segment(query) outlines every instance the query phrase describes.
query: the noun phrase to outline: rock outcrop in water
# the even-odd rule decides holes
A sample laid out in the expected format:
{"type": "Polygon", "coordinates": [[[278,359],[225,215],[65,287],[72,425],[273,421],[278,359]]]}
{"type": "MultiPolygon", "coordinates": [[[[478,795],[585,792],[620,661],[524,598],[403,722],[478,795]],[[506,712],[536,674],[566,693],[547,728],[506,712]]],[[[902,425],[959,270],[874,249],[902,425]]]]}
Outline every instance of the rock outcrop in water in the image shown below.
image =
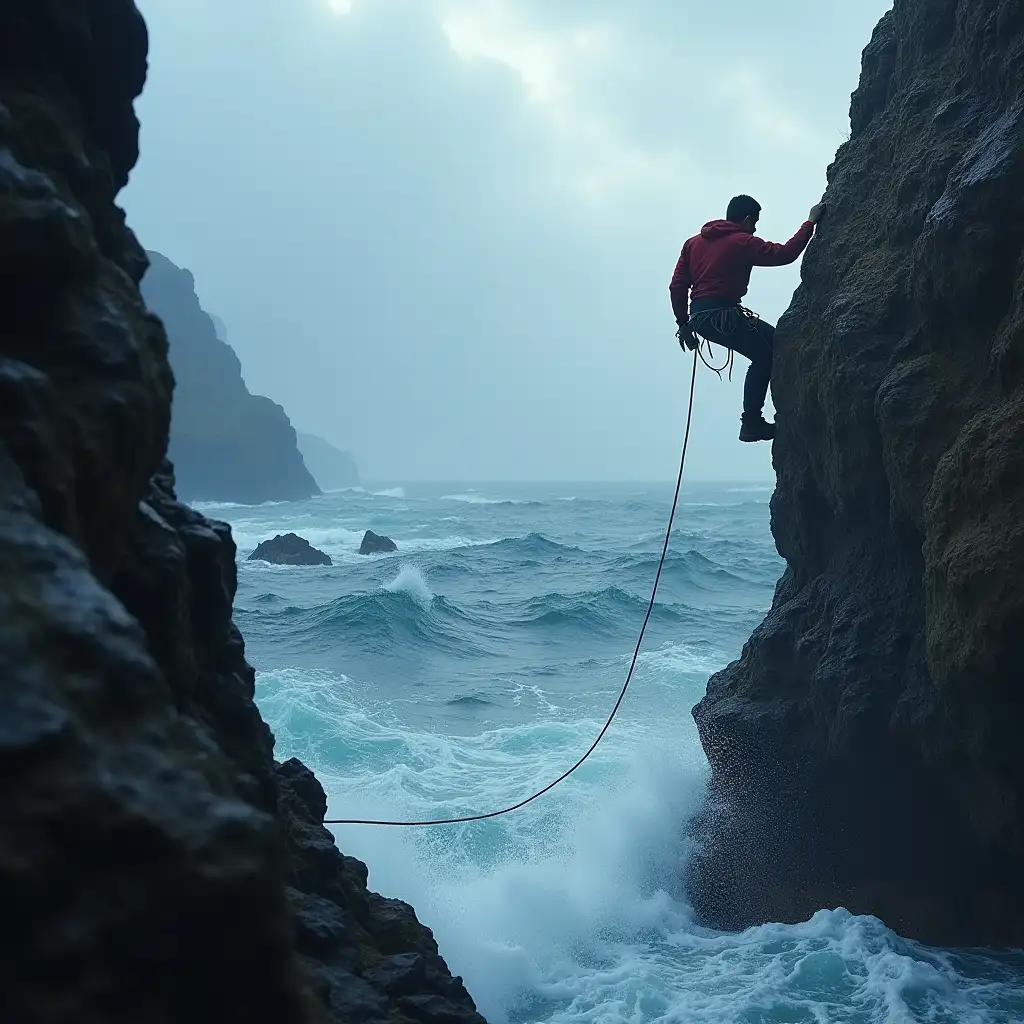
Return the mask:
{"type": "Polygon", "coordinates": [[[779,326],[773,389],[779,424],[771,527],[787,566],[770,613],[734,664],[713,678],[694,714],[712,767],[712,795],[696,829],[703,846],[690,872],[692,897],[704,919],[731,928],[770,920],[799,921],[823,906],[875,914],[904,934],[943,944],[1024,944],[1024,677],[1019,640],[1024,630],[1024,8],[1019,0],[897,0],[865,49],[861,82],[851,104],[852,133],[828,172],[828,216],[804,260],[802,283],[779,326]]]}
{"type": "Polygon", "coordinates": [[[397,545],[393,540],[388,537],[380,535],[368,530],[364,535],[358,553],[362,555],[367,555],[381,553],[391,553],[397,551],[397,545]]]}
{"type": "Polygon", "coordinates": [[[221,501],[245,504],[304,499],[321,493],[298,448],[296,433],[283,408],[269,399],[251,394],[243,379],[241,365],[233,349],[219,335],[214,321],[203,309],[197,296],[193,275],[158,253],[148,252],[150,263],[141,286],[146,305],[163,320],[170,345],[170,360],[176,383],[173,407],[169,455],[175,466],[178,496],[187,501],[221,501]]]}
{"type": "Polygon", "coordinates": [[[293,533],[278,536],[263,542],[248,556],[248,561],[263,561],[274,564],[298,566],[324,565],[331,566],[332,562],[329,556],[314,547],[306,540],[293,533]]]}
{"type": "Polygon", "coordinates": [[[137,285],[147,261],[114,201],[139,153],[134,104],[146,78],[147,38],[143,21],[131,0],[10,1],[0,7],[0,746],[4,808],[0,817],[0,889],[8,951],[0,961],[0,1019],[24,1024],[273,1022],[481,1022],[461,983],[449,975],[431,936],[406,905],[369,893],[365,867],[340,853],[322,823],[326,806],[322,789],[301,763],[275,763],[272,737],[253,702],[254,678],[231,614],[237,572],[230,530],[177,502],[167,449],[173,383],[163,328],[142,304],[137,285]]]}

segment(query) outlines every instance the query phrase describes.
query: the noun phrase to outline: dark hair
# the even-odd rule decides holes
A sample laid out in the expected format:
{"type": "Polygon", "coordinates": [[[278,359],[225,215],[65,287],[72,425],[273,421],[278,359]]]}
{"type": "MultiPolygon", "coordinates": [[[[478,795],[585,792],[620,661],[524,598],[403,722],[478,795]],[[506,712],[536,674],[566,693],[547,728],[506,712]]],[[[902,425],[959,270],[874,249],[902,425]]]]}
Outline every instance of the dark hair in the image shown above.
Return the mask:
{"type": "Polygon", "coordinates": [[[729,203],[726,217],[729,222],[740,223],[748,217],[756,219],[760,216],[761,205],[749,195],[740,195],[733,198],[729,203]]]}

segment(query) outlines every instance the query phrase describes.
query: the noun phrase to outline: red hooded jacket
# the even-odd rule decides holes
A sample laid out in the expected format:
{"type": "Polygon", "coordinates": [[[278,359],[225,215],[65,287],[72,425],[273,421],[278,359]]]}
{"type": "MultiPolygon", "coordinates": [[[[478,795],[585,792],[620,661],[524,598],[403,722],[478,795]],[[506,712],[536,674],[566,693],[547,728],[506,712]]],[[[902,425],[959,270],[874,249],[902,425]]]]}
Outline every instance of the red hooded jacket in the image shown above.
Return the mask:
{"type": "Polygon", "coordinates": [[[749,233],[739,224],[724,220],[706,223],[699,234],[687,240],[682,249],[670,286],[670,297],[677,322],[684,323],[688,318],[688,294],[692,288],[691,299],[712,298],[738,304],[747,291],[753,266],[783,266],[795,262],[807,246],[814,232],[814,225],[807,220],[786,244],[769,242],[749,233]]]}

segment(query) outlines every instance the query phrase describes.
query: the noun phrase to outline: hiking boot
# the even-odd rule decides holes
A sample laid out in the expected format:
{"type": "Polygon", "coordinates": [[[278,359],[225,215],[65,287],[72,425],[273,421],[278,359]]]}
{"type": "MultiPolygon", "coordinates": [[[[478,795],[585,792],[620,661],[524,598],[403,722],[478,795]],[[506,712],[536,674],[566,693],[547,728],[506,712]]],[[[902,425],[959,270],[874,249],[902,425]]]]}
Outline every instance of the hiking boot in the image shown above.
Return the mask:
{"type": "Polygon", "coordinates": [[[775,438],[776,428],[774,423],[769,423],[760,415],[755,418],[744,418],[741,423],[741,428],[738,439],[742,442],[770,441],[775,438]]]}

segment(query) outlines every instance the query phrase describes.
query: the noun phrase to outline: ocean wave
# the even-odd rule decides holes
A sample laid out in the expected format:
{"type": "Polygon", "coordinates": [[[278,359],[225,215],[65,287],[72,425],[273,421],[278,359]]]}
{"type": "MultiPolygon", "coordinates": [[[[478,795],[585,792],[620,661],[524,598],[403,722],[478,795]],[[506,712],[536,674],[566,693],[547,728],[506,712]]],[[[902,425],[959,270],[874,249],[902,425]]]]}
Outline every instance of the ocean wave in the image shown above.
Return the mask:
{"type": "Polygon", "coordinates": [[[403,593],[409,595],[421,608],[429,608],[435,596],[430,589],[421,571],[414,566],[406,565],[401,568],[397,577],[384,585],[384,590],[394,594],[403,593]]]}
{"type": "Polygon", "coordinates": [[[503,499],[491,498],[486,497],[480,494],[472,493],[454,494],[442,496],[439,500],[483,505],[494,505],[504,503],[503,499]]]}
{"type": "MultiPolygon", "coordinates": [[[[242,627],[258,638],[275,637],[281,649],[316,651],[355,647],[375,654],[402,655],[418,649],[451,655],[461,660],[505,653],[513,634],[525,642],[578,641],[581,636],[609,640],[634,632],[647,609],[648,599],[615,586],[572,594],[553,592],[518,600],[479,600],[469,609],[433,592],[423,572],[408,564],[376,591],[345,595],[324,604],[307,607],[273,598],[256,600],[236,610],[242,627]]],[[[675,624],[692,620],[697,613],[688,606],[658,602],[653,613],[655,621],[675,624]]]]}
{"type": "Polygon", "coordinates": [[[256,638],[275,637],[279,650],[318,652],[358,648],[378,656],[405,656],[413,651],[427,649],[463,660],[493,654],[482,642],[486,642],[488,631],[481,628],[480,622],[443,596],[434,595],[419,571],[408,567],[377,591],[346,595],[313,607],[290,606],[267,608],[263,606],[239,608],[236,612],[240,625],[256,638]]]}
{"type": "MultiPolygon", "coordinates": [[[[511,609],[502,609],[511,622],[520,625],[532,625],[561,628],[572,625],[588,630],[621,630],[627,622],[631,625],[646,611],[649,601],[614,585],[600,590],[566,594],[552,592],[520,602],[511,609]]],[[[664,620],[679,621],[686,613],[676,606],[660,603],[655,607],[654,616],[664,620]]]]}
{"type": "Polygon", "coordinates": [[[197,501],[189,503],[192,508],[198,511],[222,509],[236,509],[257,510],[275,507],[294,506],[301,503],[301,499],[297,500],[269,500],[261,502],[247,503],[241,503],[226,501],[197,501]]]}
{"type": "Polygon", "coordinates": [[[433,556],[431,572],[441,578],[475,577],[478,581],[493,573],[522,573],[542,567],[553,568],[580,561],[590,555],[578,548],[553,541],[538,533],[524,536],[469,541],[449,547],[430,549],[424,548],[418,553],[433,556]]]}
{"type": "Polygon", "coordinates": [[[486,698],[473,694],[448,699],[445,703],[448,707],[460,707],[477,708],[494,706],[495,702],[486,698]]]}
{"type": "Polygon", "coordinates": [[[206,514],[222,510],[227,510],[249,508],[253,507],[239,503],[231,502],[199,501],[195,501],[187,503],[193,510],[206,514]]]}
{"type": "MultiPolygon", "coordinates": [[[[658,649],[643,651],[638,658],[638,664],[650,672],[652,678],[667,680],[674,683],[674,676],[681,673],[694,673],[702,675],[708,675],[722,667],[721,652],[716,645],[708,641],[697,640],[691,643],[669,643],[658,649]]],[[[624,654],[623,659],[627,660],[628,656],[624,654]]]]}
{"type": "Polygon", "coordinates": [[[547,558],[554,556],[579,553],[581,549],[575,546],[563,544],[548,538],[540,533],[531,533],[524,536],[504,538],[486,545],[489,553],[532,559],[547,558]]]}
{"type": "Polygon", "coordinates": [[[473,492],[462,494],[454,494],[442,496],[439,500],[475,505],[490,506],[529,506],[538,507],[546,503],[535,499],[518,499],[489,497],[473,492]]]}
{"type": "MultiPolygon", "coordinates": [[[[678,582],[685,582],[688,586],[703,590],[730,588],[748,581],[734,571],[693,549],[682,551],[669,551],[664,562],[663,577],[674,578],[678,582]]],[[[615,558],[607,572],[613,575],[627,576],[631,579],[655,580],[661,556],[651,553],[622,555],[615,558]]]]}
{"type": "Polygon", "coordinates": [[[354,485],[325,490],[324,495],[354,494],[370,497],[380,497],[406,499],[406,490],[401,486],[374,491],[360,485],[354,485]]]}

